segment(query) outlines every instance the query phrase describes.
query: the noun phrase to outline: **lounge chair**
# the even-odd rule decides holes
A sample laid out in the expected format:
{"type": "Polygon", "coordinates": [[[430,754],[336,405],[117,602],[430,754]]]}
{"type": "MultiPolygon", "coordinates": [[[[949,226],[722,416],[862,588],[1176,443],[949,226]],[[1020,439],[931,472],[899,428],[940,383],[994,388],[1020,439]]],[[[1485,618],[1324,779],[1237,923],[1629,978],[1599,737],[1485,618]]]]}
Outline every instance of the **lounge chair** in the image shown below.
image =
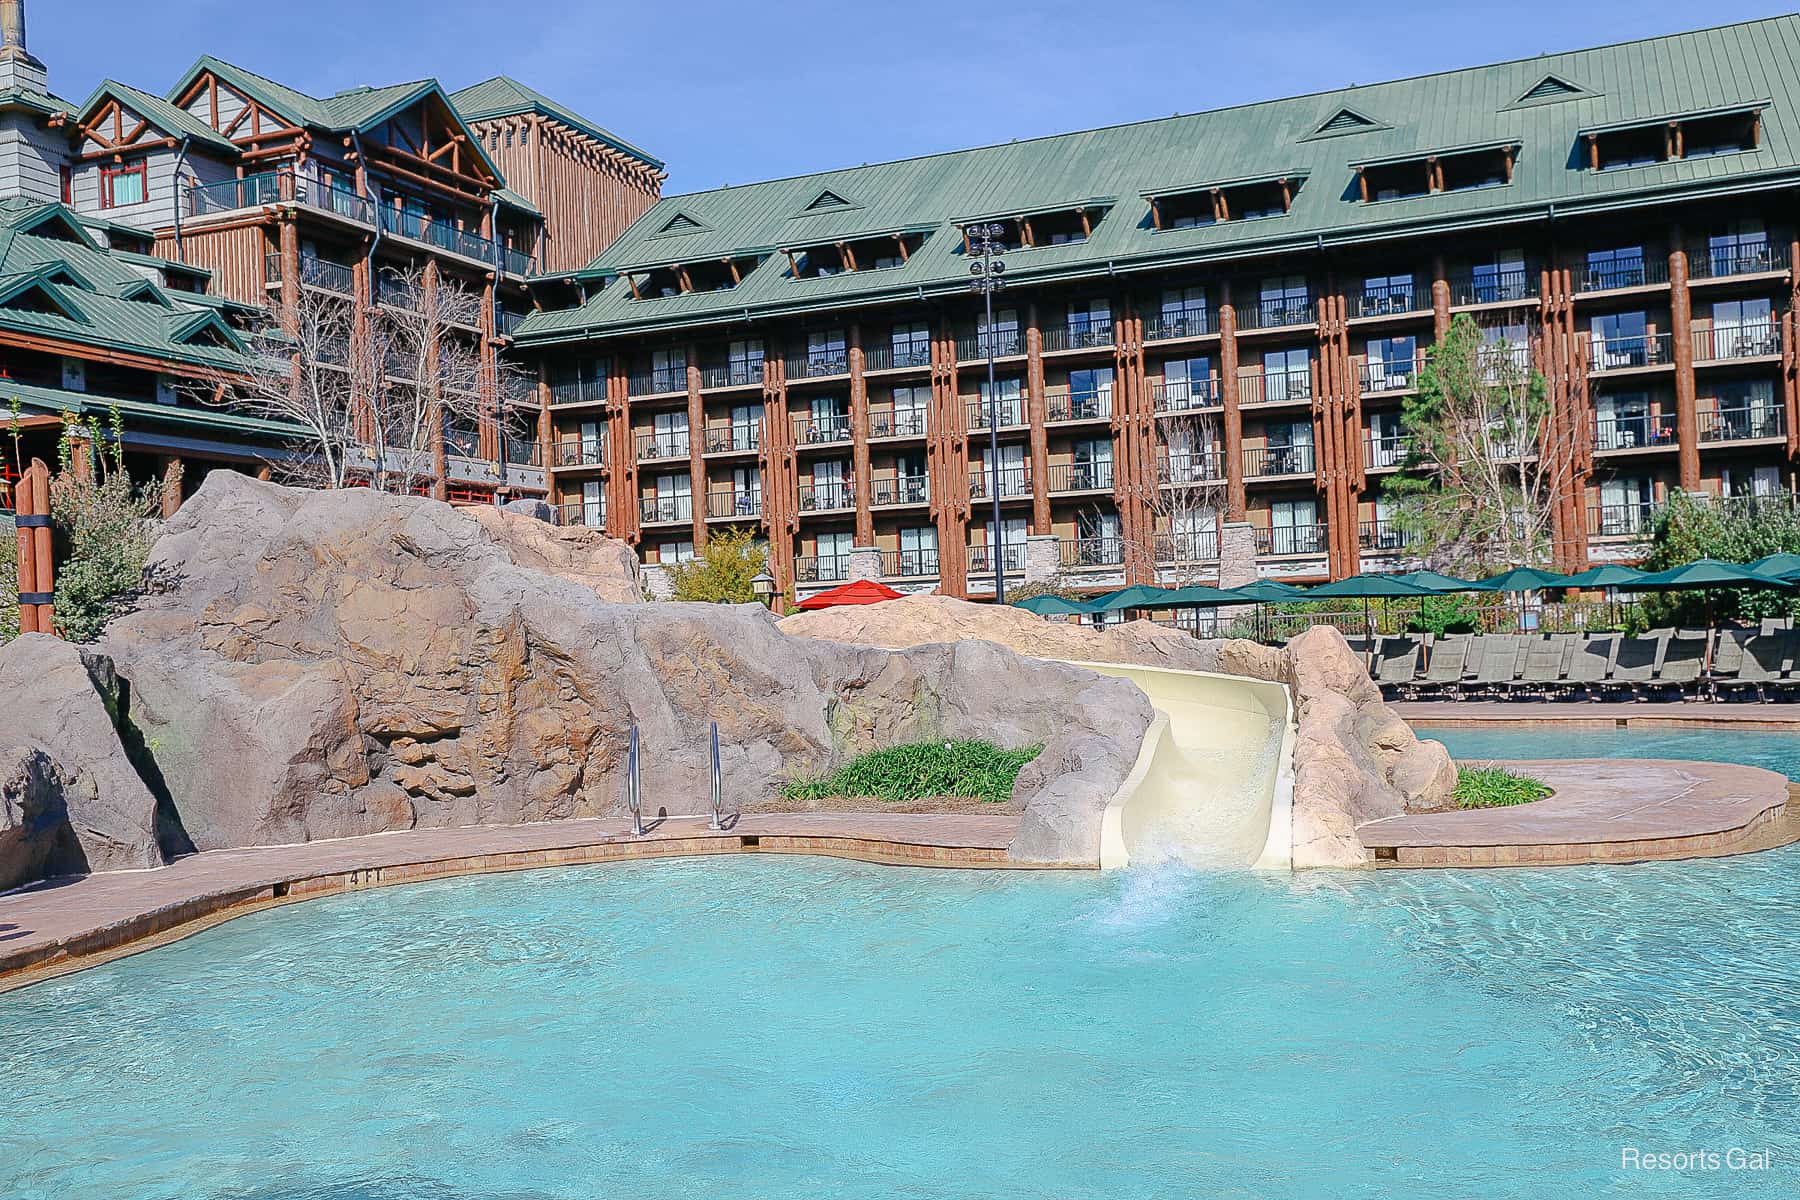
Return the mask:
{"type": "Polygon", "coordinates": [[[1720,630],[1715,642],[1712,659],[1705,673],[1703,682],[1706,691],[1715,699],[1721,698],[1721,688],[1735,684],[1747,657],[1746,644],[1756,635],[1756,631],[1747,629],[1720,630]]]}
{"type": "Polygon", "coordinates": [[[1402,687],[1411,684],[1416,675],[1421,643],[1417,636],[1392,636],[1380,638],[1377,646],[1373,676],[1385,698],[1393,699],[1402,687]]]}
{"type": "Polygon", "coordinates": [[[1621,638],[1619,634],[1596,634],[1577,641],[1572,650],[1570,660],[1565,673],[1565,685],[1569,692],[1597,700],[1603,696],[1621,638]]]}
{"type": "Polygon", "coordinates": [[[1519,679],[1510,684],[1507,689],[1509,695],[1522,698],[1546,698],[1558,689],[1567,666],[1570,644],[1562,635],[1534,635],[1526,638],[1524,659],[1519,679]]]}
{"type": "Polygon", "coordinates": [[[1674,634],[1666,644],[1655,677],[1650,683],[1637,685],[1636,692],[1646,698],[1680,698],[1685,694],[1699,689],[1704,669],[1709,633],[1705,630],[1683,630],[1674,634]]]}
{"type": "Polygon", "coordinates": [[[1436,640],[1427,667],[1411,687],[1412,694],[1420,698],[1454,696],[1460,688],[1470,651],[1472,639],[1467,635],[1447,635],[1436,640]]]}
{"type": "Polygon", "coordinates": [[[1602,690],[1604,698],[1639,698],[1639,688],[1654,682],[1659,663],[1672,631],[1662,630],[1642,636],[1621,638],[1607,683],[1602,690]]]}
{"type": "Polygon", "coordinates": [[[1478,694],[1490,696],[1504,693],[1518,676],[1524,641],[1519,635],[1503,634],[1490,634],[1482,636],[1482,659],[1471,682],[1472,689],[1478,694]]]}
{"type": "Polygon", "coordinates": [[[1759,700],[1780,691],[1788,663],[1790,636],[1784,631],[1767,632],[1740,630],[1732,631],[1728,641],[1740,647],[1736,668],[1729,678],[1721,677],[1715,669],[1714,695],[1725,700],[1740,699],[1759,700]]]}

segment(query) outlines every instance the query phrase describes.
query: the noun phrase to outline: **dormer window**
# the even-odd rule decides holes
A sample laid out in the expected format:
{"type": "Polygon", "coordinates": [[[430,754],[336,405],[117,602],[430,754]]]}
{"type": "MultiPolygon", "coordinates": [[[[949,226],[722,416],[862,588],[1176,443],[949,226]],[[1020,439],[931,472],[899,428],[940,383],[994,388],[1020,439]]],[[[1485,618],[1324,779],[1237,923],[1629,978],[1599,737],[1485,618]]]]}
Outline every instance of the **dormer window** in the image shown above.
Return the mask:
{"type": "Polygon", "coordinates": [[[761,262],[760,257],[749,256],[704,260],[628,270],[622,273],[636,300],[666,298],[693,292],[708,292],[730,290],[761,262]]]}
{"type": "Polygon", "coordinates": [[[929,237],[923,232],[904,232],[870,237],[864,237],[801,248],[790,248],[783,251],[788,261],[790,278],[798,279],[822,278],[844,273],[897,268],[905,265],[929,237]]]}
{"type": "Polygon", "coordinates": [[[1584,157],[1588,169],[1597,172],[1665,162],[1755,151],[1761,143],[1761,105],[1582,130],[1584,157]]]}
{"type": "Polygon", "coordinates": [[[954,223],[964,231],[964,253],[969,249],[968,229],[977,225],[993,225],[1001,230],[994,240],[999,251],[1009,252],[1049,246],[1085,243],[1109,210],[1111,201],[1095,201],[1065,208],[1052,209],[1021,215],[959,220],[954,223]]]}
{"type": "Polygon", "coordinates": [[[1143,193],[1150,203],[1152,227],[1159,231],[1201,227],[1234,220],[1250,220],[1281,216],[1290,212],[1294,199],[1306,179],[1302,173],[1281,175],[1143,193]]]}
{"type": "Polygon", "coordinates": [[[1519,147],[1517,143],[1483,145],[1356,163],[1358,196],[1364,204],[1433,194],[1503,186],[1511,183],[1519,147]]]}

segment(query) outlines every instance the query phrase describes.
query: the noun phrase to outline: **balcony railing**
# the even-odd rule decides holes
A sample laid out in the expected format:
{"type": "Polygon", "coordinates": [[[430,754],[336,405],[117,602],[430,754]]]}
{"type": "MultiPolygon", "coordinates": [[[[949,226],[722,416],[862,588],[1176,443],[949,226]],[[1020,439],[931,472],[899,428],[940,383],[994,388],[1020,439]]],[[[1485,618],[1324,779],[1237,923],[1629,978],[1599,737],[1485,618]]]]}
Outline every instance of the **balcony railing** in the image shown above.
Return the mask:
{"type": "Polygon", "coordinates": [[[1294,445],[1247,448],[1243,451],[1245,476],[1253,478],[1311,474],[1314,469],[1314,447],[1308,443],[1294,445]]]}
{"type": "Polygon", "coordinates": [[[988,334],[968,331],[955,337],[956,353],[958,361],[971,361],[984,360],[988,355],[991,342],[993,356],[997,358],[1018,356],[1025,354],[1025,334],[1018,329],[1001,327],[988,334]]]}
{"type": "Polygon", "coordinates": [[[1179,380],[1156,381],[1152,385],[1152,393],[1155,410],[1162,413],[1192,411],[1218,407],[1222,404],[1220,380],[1216,375],[1199,381],[1179,380]]]}
{"type": "Polygon", "coordinates": [[[1113,463],[1108,461],[1058,463],[1049,465],[1047,482],[1048,492],[1054,494],[1087,491],[1110,490],[1113,486],[1113,463]]]}
{"type": "Polygon", "coordinates": [[[802,447],[840,444],[852,441],[852,429],[848,413],[824,414],[799,413],[792,416],[793,434],[796,444],[802,447]]]}
{"type": "Polygon", "coordinates": [[[521,312],[500,308],[495,312],[495,329],[497,334],[501,336],[513,336],[527,319],[533,314],[529,312],[521,312]]]}
{"type": "MultiPolygon", "coordinates": [[[[999,406],[1000,429],[1026,425],[1024,402],[1022,398],[1001,399],[999,406]]],[[[965,403],[967,427],[971,431],[989,429],[990,403],[982,400],[972,400],[965,403]]]]}
{"type": "Polygon", "coordinates": [[[1253,304],[1242,305],[1237,311],[1237,328],[1247,330],[1280,328],[1309,325],[1316,320],[1314,305],[1311,299],[1288,298],[1284,299],[1266,299],[1253,304]]]}
{"type": "Polygon", "coordinates": [[[1239,403],[1243,405],[1267,404],[1310,401],[1312,394],[1312,371],[1297,369],[1267,374],[1258,372],[1241,375],[1238,380],[1239,403]]]}
{"type": "Polygon", "coordinates": [[[687,390],[687,373],[684,367],[665,367],[647,371],[631,373],[628,377],[628,394],[633,397],[679,393],[687,390]]]}
{"type": "Polygon", "coordinates": [[[1688,254],[1688,269],[1690,279],[1709,279],[1784,271],[1789,268],[1790,248],[1786,242],[1746,241],[1715,245],[1703,244],[1690,247],[1688,254]]]}
{"type": "Polygon", "coordinates": [[[1668,331],[1660,333],[1606,338],[1598,335],[1591,338],[1590,370],[1594,373],[1666,365],[1673,363],[1672,336],[1668,331]]]}
{"type": "Polygon", "coordinates": [[[372,226],[375,222],[375,203],[371,198],[362,196],[347,188],[331,186],[320,186],[304,179],[296,179],[295,200],[310,207],[339,216],[359,224],[372,226]]]}
{"type": "Polygon", "coordinates": [[[485,458],[481,451],[481,440],[479,431],[474,429],[450,427],[444,430],[443,439],[447,454],[467,459],[481,459],[485,458]]]}
{"type": "Polygon", "coordinates": [[[1112,392],[1109,388],[1102,390],[1048,392],[1045,397],[1047,422],[1059,422],[1107,419],[1112,416],[1113,408],[1112,392]]]}
{"type": "Polygon", "coordinates": [[[827,377],[848,374],[848,351],[842,348],[813,350],[786,358],[786,372],[789,379],[805,379],[827,377]]]}
{"type": "Polygon", "coordinates": [[[1676,445],[1678,435],[1673,417],[1654,414],[1600,416],[1595,417],[1594,436],[1594,448],[1598,451],[1624,450],[1676,445]]]}
{"type": "Polygon", "coordinates": [[[1531,347],[1522,343],[1495,343],[1480,347],[1477,351],[1477,363],[1488,383],[1497,383],[1509,375],[1523,375],[1531,369],[1531,347]]]}
{"type": "Polygon", "coordinates": [[[928,476],[923,475],[913,476],[874,476],[871,480],[871,490],[870,503],[872,507],[885,507],[922,504],[929,502],[928,476]]]}
{"type": "Polygon", "coordinates": [[[1158,562],[1200,562],[1216,560],[1219,556],[1219,536],[1216,530],[1200,530],[1195,532],[1157,535],[1155,539],[1155,551],[1158,562]]]}
{"type": "MultiPolygon", "coordinates": [[[[988,573],[993,571],[992,546],[985,544],[967,546],[967,570],[971,573],[988,573]]],[[[1021,542],[1007,542],[1004,546],[1002,561],[1004,567],[1010,574],[1024,571],[1025,547],[1021,542]]]]}
{"type": "Polygon", "coordinates": [[[899,344],[877,344],[864,349],[864,371],[878,371],[902,368],[920,368],[929,366],[931,362],[931,351],[929,343],[904,342],[899,344]]]}
{"type": "Polygon", "coordinates": [[[560,468],[572,468],[605,465],[605,438],[586,438],[564,439],[556,443],[554,448],[556,465],[560,468]]]}
{"type": "Polygon", "coordinates": [[[1389,551],[1402,549],[1413,540],[1412,536],[1392,521],[1378,519],[1359,523],[1359,547],[1364,550],[1389,551]]]}
{"type": "Polygon", "coordinates": [[[911,578],[934,577],[940,574],[938,551],[933,547],[907,550],[885,550],[881,552],[881,575],[890,578],[911,578]]]}
{"type": "Polygon", "coordinates": [[[1693,356],[1696,362],[1705,362],[1773,356],[1781,353],[1779,326],[1771,321],[1692,330],[1693,356]]]}
{"type": "Polygon", "coordinates": [[[549,384],[550,404],[555,405],[582,403],[604,403],[608,401],[607,384],[604,379],[590,380],[566,380],[549,384]]]}
{"type": "Polygon", "coordinates": [[[1699,414],[1699,438],[1702,443],[1713,443],[1785,437],[1786,431],[1785,407],[1775,404],[1760,406],[1742,406],[1703,410],[1699,414]]]}
{"type": "Polygon", "coordinates": [[[721,454],[737,452],[755,451],[760,448],[761,425],[757,423],[735,423],[727,425],[708,426],[704,433],[704,453],[709,454],[721,454]]]}
{"type": "Polygon", "coordinates": [[[1452,305],[1459,306],[1522,302],[1535,298],[1539,289],[1539,279],[1534,272],[1521,268],[1461,273],[1449,279],[1452,305]]]}
{"type": "Polygon", "coordinates": [[[501,267],[503,271],[518,275],[529,275],[533,273],[535,262],[534,256],[528,251],[504,244],[500,248],[501,267]]]}
{"type": "MultiPolygon", "coordinates": [[[[298,279],[301,284],[344,295],[354,294],[355,276],[354,267],[309,255],[300,255],[298,259],[298,279]]],[[[265,280],[274,285],[282,282],[281,257],[279,253],[265,254],[265,280]]]]}
{"type": "Polygon", "coordinates": [[[684,431],[676,433],[643,433],[636,436],[636,457],[639,462],[689,458],[691,453],[691,440],[689,434],[684,431]]]}
{"type": "Polygon", "coordinates": [[[970,472],[970,497],[976,499],[987,499],[992,497],[989,491],[990,476],[997,474],[998,495],[1000,499],[1027,497],[1032,494],[1032,485],[1029,468],[1024,466],[1003,467],[996,472],[989,469],[978,468],[970,472]]]}
{"type": "Polygon", "coordinates": [[[542,466],[542,447],[534,438],[524,437],[503,436],[504,457],[507,464],[537,468],[542,466]]]}
{"type": "Polygon", "coordinates": [[[604,506],[598,502],[577,501],[562,503],[558,509],[559,525],[605,529],[604,506]]]}
{"type": "Polygon", "coordinates": [[[1047,327],[1042,332],[1042,349],[1046,352],[1110,347],[1113,343],[1113,322],[1109,319],[1093,319],[1086,321],[1047,327]]]}
{"type": "Polygon", "coordinates": [[[1351,299],[1352,315],[1356,317],[1372,317],[1419,311],[1421,307],[1429,307],[1428,303],[1422,306],[1419,302],[1420,291],[1411,283],[1365,287],[1362,293],[1351,299]]]}
{"type": "Polygon", "coordinates": [[[1095,568],[1117,566],[1123,564],[1124,550],[1123,539],[1116,537],[1092,537],[1084,538],[1062,539],[1060,545],[1060,560],[1063,567],[1072,569],[1095,568]]]}
{"type": "Polygon", "coordinates": [[[1666,258],[1650,258],[1641,260],[1626,260],[1588,266],[1575,274],[1575,289],[1581,293],[1614,290],[1664,284],[1668,283],[1668,264],[1666,258]]]}
{"type": "Polygon", "coordinates": [[[707,366],[701,369],[701,387],[708,389],[762,385],[764,377],[763,364],[761,359],[707,366]]]}
{"type": "Polygon", "coordinates": [[[1650,503],[1589,506],[1588,511],[1588,532],[1592,537],[1635,537],[1648,536],[1654,527],[1655,504],[1650,503]]]}
{"type": "Polygon", "coordinates": [[[653,497],[641,499],[640,516],[642,524],[665,524],[691,521],[693,514],[692,496],[688,495],[667,497],[653,497]]]}
{"type": "Polygon", "coordinates": [[[1185,484],[1216,482],[1224,479],[1223,456],[1219,450],[1166,453],[1159,458],[1159,480],[1164,483],[1185,484]]]}
{"type": "Polygon", "coordinates": [[[798,507],[800,512],[807,513],[829,512],[850,509],[856,504],[853,482],[848,479],[824,483],[802,483],[798,489],[798,507]]]}
{"type": "Polygon", "coordinates": [[[1256,550],[1260,554],[1274,556],[1291,556],[1321,554],[1325,552],[1327,541],[1326,525],[1320,523],[1255,529],[1256,550]]]}
{"type": "Polygon", "coordinates": [[[1144,336],[1147,341],[1169,340],[1207,335],[1217,331],[1217,318],[1210,310],[1201,309],[1175,313],[1167,313],[1146,319],[1144,336]]]}
{"type": "Polygon", "coordinates": [[[760,489],[719,488],[710,490],[707,496],[707,517],[716,519],[739,518],[747,519],[760,517],[763,509],[763,497],[760,489]]]}
{"type": "MultiPolygon", "coordinates": [[[[209,184],[190,186],[188,190],[190,216],[198,216],[273,203],[282,199],[283,185],[282,173],[272,171],[249,175],[241,179],[225,180],[209,184]]],[[[291,183],[288,189],[291,195],[291,183]]]]}
{"type": "Polygon", "coordinates": [[[1411,447],[1410,438],[1402,435],[1370,435],[1364,440],[1366,469],[1379,470],[1398,468],[1405,462],[1411,447]]]}
{"type": "Polygon", "coordinates": [[[901,410],[897,411],[872,411],[868,418],[868,436],[872,439],[895,437],[923,437],[926,433],[926,416],[924,410],[901,410]]]}
{"type": "Polygon", "coordinates": [[[1364,363],[1360,370],[1360,385],[1363,395],[1377,395],[1385,393],[1412,390],[1418,386],[1418,375],[1424,364],[1423,355],[1408,359],[1373,360],[1364,363]]]}
{"type": "Polygon", "coordinates": [[[849,577],[849,555],[832,555],[828,556],[803,556],[795,558],[795,581],[802,584],[843,581],[849,577]]]}

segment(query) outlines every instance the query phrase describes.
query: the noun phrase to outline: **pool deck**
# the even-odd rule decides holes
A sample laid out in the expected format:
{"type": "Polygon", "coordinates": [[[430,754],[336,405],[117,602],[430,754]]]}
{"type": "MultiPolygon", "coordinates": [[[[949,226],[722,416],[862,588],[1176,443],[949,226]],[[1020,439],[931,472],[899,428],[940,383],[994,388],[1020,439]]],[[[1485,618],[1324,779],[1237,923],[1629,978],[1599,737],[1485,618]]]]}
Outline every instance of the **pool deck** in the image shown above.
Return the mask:
{"type": "Polygon", "coordinates": [[[1500,764],[1542,780],[1554,790],[1548,799],[1514,807],[1393,817],[1362,824],[1356,831],[1381,867],[1475,867],[1568,865],[1724,856],[1766,849],[1800,840],[1800,788],[1779,774],[1756,767],[1687,761],[1618,759],[1513,761],[1500,764]]]}
{"type": "Polygon", "coordinates": [[[1392,706],[1406,720],[1419,729],[1468,727],[1535,726],[1550,723],[1575,728],[1719,728],[1800,732],[1800,705],[1775,703],[1651,702],[1568,702],[1527,700],[1515,702],[1499,701],[1398,701],[1392,706]]]}
{"type": "Polygon", "coordinates": [[[291,845],[220,850],[192,854],[161,868],[50,881],[0,895],[0,991],[160,945],[248,912],[340,892],[457,875],[672,856],[749,852],[828,855],[896,865],[971,868],[1021,868],[1005,852],[1020,823],[1017,815],[979,815],[818,813],[744,815],[723,831],[708,830],[705,816],[652,819],[643,838],[631,838],[627,819],[608,818],[393,832],[291,845]]]}

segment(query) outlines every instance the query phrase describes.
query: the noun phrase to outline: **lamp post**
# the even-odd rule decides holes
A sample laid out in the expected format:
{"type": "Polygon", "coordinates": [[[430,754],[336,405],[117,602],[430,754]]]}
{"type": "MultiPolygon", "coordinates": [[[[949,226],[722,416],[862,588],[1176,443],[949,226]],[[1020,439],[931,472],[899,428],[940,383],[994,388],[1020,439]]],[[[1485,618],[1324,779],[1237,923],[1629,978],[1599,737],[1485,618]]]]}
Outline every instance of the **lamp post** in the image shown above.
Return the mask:
{"type": "Polygon", "coordinates": [[[986,318],[983,333],[987,365],[988,412],[990,428],[990,495],[992,506],[991,550],[995,575],[996,604],[1005,604],[1004,549],[1000,483],[1000,457],[998,453],[999,399],[995,378],[995,334],[993,318],[993,294],[1004,287],[1004,264],[998,256],[1005,248],[1002,241],[1004,226],[996,222],[971,225],[965,230],[970,256],[971,290],[983,294],[986,318]]]}
{"type": "Polygon", "coordinates": [[[754,576],[751,582],[753,596],[766,607],[771,607],[776,587],[776,581],[765,569],[754,576]]]}

